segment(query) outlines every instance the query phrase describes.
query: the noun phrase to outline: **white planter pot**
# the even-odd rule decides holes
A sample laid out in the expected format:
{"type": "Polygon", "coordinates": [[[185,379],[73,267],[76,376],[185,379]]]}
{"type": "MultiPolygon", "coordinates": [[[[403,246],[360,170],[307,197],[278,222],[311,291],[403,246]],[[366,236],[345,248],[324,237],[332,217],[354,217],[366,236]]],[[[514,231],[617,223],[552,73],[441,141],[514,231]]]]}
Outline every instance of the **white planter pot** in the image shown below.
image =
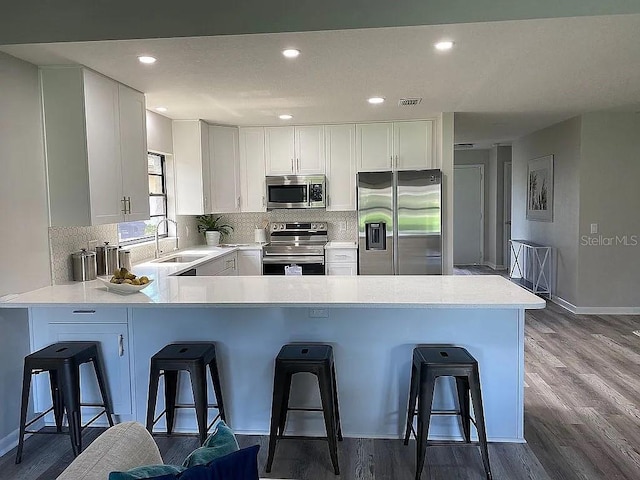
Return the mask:
{"type": "Polygon", "coordinates": [[[205,232],[206,244],[212,246],[219,245],[220,243],[220,237],[221,235],[219,231],[207,231],[205,232]]]}

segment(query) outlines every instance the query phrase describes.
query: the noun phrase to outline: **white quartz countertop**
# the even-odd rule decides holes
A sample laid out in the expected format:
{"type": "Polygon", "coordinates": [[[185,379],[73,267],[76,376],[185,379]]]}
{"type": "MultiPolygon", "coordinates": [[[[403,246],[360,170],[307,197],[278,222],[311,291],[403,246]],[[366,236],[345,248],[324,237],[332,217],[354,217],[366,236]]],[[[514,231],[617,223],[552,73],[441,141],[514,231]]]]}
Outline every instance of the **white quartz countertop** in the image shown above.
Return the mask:
{"type": "MultiPolygon", "coordinates": [[[[0,303],[0,307],[67,306],[90,305],[143,307],[163,306],[240,307],[302,307],[306,306],[347,307],[492,308],[540,309],[545,307],[545,300],[499,276],[273,276],[234,277],[230,276],[188,277],[173,276],[160,272],[154,282],[141,292],[128,295],[121,295],[108,291],[99,281],[81,282],[47,287],[23,294],[11,300],[0,303]]],[[[145,274],[134,267],[134,274],[145,274]]]]}

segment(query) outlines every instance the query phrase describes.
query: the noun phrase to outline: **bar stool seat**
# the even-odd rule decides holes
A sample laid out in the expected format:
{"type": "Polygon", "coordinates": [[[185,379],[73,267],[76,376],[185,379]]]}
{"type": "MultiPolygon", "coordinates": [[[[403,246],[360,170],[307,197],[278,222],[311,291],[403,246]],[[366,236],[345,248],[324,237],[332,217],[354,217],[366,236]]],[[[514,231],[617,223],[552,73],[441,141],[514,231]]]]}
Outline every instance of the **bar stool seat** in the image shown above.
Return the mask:
{"type": "Polygon", "coordinates": [[[28,427],[48,413],[53,411],[57,432],[62,432],[64,412],[67,413],[68,428],[74,456],[78,455],[82,450],[82,430],[98,419],[101,415],[105,414],[110,426],[114,425],[112,417],[113,409],[107,386],[103,363],[97,342],[59,342],[48,346],[25,357],[24,364],[19,440],[16,458],[16,464],[21,462],[24,443],[24,437],[25,433],[34,434],[49,432],[27,431],[28,427]],[[32,375],[48,372],[49,376],[53,406],[27,423],[26,419],[32,375]],[[102,400],[101,404],[81,403],[79,366],[89,362],[93,364],[94,369],[102,400]],[[102,407],[102,410],[85,425],[81,425],[81,407],[102,407]]]}
{"type": "MultiPolygon", "coordinates": [[[[461,419],[464,443],[472,444],[470,436],[472,422],[476,426],[486,478],[492,480],[492,475],[489,460],[482,402],[478,362],[466,349],[460,347],[432,345],[416,347],[413,351],[413,357],[408,411],[404,444],[408,444],[411,432],[415,435],[417,442],[417,464],[415,480],[419,480],[425,463],[428,433],[431,415],[457,415],[461,419]],[[458,406],[457,410],[432,411],[432,404],[436,379],[442,376],[455,376],[458,406]],[[475,419],[471,419],[469,396],[471,394],[475,419]],[[417,433],[413,427],[413,420],[417,414],[417,433]]],[[[451,442],[437,442],[438,445],[462,443],[453,441],[451,442]]]]}
{"type": "Polygon", "coordinates": [[[292,438],[300,439],[300,436],[284,436],[288,411],[314,411],[323,412],[324,419],[327,436],[323,438],[328,441],[330,455],[334,469],[335,474],[339,476],[339,469],[337,447],[337,441],[343,440],[340,422],[337,388],[334,359],[332,346],[323,344],[288,344],[283,346],[275,360],[275,369],[268,458],[265,472],[270,473],[274,458],[277,440],[292,438]],[[289,399],[292,376],[297,373],[311,373],[317,377],[320,391],[322,408],[297,408],[289,407],[289,399]]]}
{"type": "Polygon", "coordinates": [[[205,441],[207,433],[215,421],[219,418],[226,422],[222,391],[214,343],[196,342],[168,344],[151,357],[149,390],[148,399],[146,425],[147,430],[152,434],[154,425],[166,414],[167,434],[172,435],[175,421],[175,410],[179,408],[195,408],[199,434],[200,444],[205,441]],[[194,400],[194,404],[176,404],[178,374],[181,370],[189,372],[194,400]],[[155,419],[155,414],[158,386],[160,376],[164,376],[165,410],[155,419]],[[206,370],[207,366],[210,372],[216,399],[216,404],[209,404],[207,399],[206,370]],[[207,424],[208,408],[218,408],[218,413],[211,424],[207,424]]]}

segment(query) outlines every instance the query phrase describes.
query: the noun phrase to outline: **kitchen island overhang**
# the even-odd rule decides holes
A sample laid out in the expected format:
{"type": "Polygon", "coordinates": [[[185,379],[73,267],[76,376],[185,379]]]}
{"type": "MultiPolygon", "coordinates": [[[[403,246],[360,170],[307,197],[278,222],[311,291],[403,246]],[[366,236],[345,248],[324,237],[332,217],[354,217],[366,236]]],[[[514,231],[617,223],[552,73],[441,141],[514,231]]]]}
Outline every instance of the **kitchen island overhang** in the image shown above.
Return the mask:
{"type": "MultiPolygon", "coordinates": [[[[216,341],[227,412],[231,424],[239,433],[268,434],[271,403],[274,358],[283,344],[293,342],[320,342],[334,345],[343,431],[346,436],[378,438],[401,438],[406,414],[412,349],[419,344],[443,344],[464,346],[479,361],[488,436],[490,441],[523,442],[524,409],[524,309],[544,307],[545,301],[498,276],[430,277],[362,277],[160,277],[143,293],[126,296],[115,295],[89,283],[48,287],[22,295],[1,307],[29,307],[32,331],[55,331],[62,313],[73,309],[104,312],[126,309],[130,376],[130,413],[122,413],[121,419],[145,420],[150,357],[167,343],[182,341],[216,341]]],[[[323,435],[322,416],[307,412],[291,413],[286,431],[294,434],[323,435]]],[[[300,407],[317,406],[320,398],[314,381],[302,373],[294,381],[291,404],[300,407]]],[[[433,417],[430,438],[461,439],[456,417],[433,417]]],[[[453,383],[441,378],[437,387],[434,408],[455,407],[453,383]]],[[[179,411],[176,431],[197,431],[192,411],[179,411]]],[[[52,334],[32,335],[32,350],[53,339],[52,334]]],[[[190,389],[185,377],[181,387],[181,403],[190,401],[190,389]]],[[[92,315],[84,315],[82,322],[92,323],[92,315]]],[[[159,396],[158,413],[164,407],[159,396]]]]}

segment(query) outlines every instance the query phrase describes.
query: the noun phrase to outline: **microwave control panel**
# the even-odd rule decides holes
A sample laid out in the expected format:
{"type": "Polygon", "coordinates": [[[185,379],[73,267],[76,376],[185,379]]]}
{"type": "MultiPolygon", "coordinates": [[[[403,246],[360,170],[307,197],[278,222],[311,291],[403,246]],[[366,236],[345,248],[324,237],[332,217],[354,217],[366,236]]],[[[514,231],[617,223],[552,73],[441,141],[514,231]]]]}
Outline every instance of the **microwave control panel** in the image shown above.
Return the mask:
{"type": "Polygon", "coordinates": [[[323,188],[322,184],[310,184],[310,186],[309,197],[311,202],[322,202],[323,200],[323,188]]]}

